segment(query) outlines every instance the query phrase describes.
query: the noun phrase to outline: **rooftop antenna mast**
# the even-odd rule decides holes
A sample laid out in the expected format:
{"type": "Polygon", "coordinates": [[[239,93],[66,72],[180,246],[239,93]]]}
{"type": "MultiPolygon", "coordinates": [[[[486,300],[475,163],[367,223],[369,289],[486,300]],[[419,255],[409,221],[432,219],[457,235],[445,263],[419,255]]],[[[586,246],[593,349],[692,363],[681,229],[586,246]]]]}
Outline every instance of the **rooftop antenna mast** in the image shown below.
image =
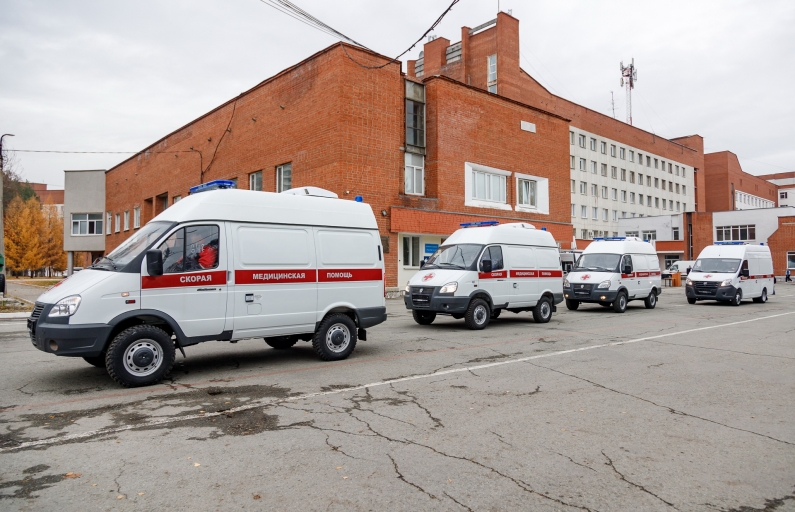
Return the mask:
{"type": "Polygon", "coordinates": [[[611,101],[612,111],[614,119],[616,118],[615,114],[615,110],[614,95],[612,90],[611,93],[611,101]]]}
{"type": "Polygon", "coordinates": [[[634,65],[634,57],[629,66],[624,66],[622,60],[620,68],[622,74],[621,85],[626,87],[626,95],[627,123],[632,125],[632,115],[631,92],[637,80],[637,71],[634,65]]]}

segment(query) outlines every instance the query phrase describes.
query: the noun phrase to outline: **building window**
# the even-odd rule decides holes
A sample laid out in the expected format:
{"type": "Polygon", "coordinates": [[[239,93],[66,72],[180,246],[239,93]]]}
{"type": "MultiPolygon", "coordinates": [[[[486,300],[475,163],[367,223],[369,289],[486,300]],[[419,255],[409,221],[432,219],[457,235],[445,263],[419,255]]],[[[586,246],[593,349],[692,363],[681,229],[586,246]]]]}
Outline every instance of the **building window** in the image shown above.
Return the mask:
{"type": "Polygon", "coordinates": [[[607,145],[606,142],[602,141],[600,143],[600,151],[602,154],[606,154],[606,149],[607,145]]]}
{"type": "Polygon", "coordinates": [[[682,211],[685,212],[687,211],[686,204],[687,203],[682,203],[682,211]]]}
{"type": "Polygon", "coordinates": [[[71,213],[72,229],[72,236],[95,235],[101,235],[103,232],[102,223],[102,213],[71,213]]]}
{"type": "Polygon", "coordinates": [[[629,181],[630,183],[634,184],[635,182],[635,173],[634,171],[630,171],[629,176],[630,176],[629,181]]]}
{"type": "Polygon", "coordinates": [[[591,173],[596,174],[597,172],[597,162],[593,161],[591,161],[591,173]]]}
{"type": "Polygon", "coordinates": [[[788,197],[788,192],[780,192],[780,199],[787,199],[788,197]]]}
{"type": "Polygon", "coordinates": [[[418,268],[420,265],[420,236],[403,236],[403,241],[402,245],[403,253],[403,259],[402,263],[404,267],[413,267],[418,268]]]}
{"type": "MultiPolygon", "coordinates": [[[[616,157],[616,146],[611,144],[610,149],[610,156],[612,157],[616,157]]],[[[603,144],[605,144],[604,142],[603,144]]]]}
{"type": "Polygon", "coordinates": [[[751,241],[755,240],[755,225],[736,225],[734,226],[722,226],[716,227],[716,241],[751,241]]]}
{"type": "Polygon", "coordinates": [[[662,182],[662,190],[665,191],[666,189],[666,180],[663,179],[662,182]]]}
{"type": "Polygon", "coordinates": [[[279,193],[291,189],[292,187],[291,163],[287,163],[276,167],[276,192],[279,193]]]}
{"type": "Polygon", "coordinates": [[[622,202],[627,202],[627,192],[624,190],[622,190],[621,193],[621,198],[622,202]]]}
{"type": "Polygon", "coordinates": [[[472,170],[472,199],[502,203],[506,203],[506,177],[481,171],[472,170]]]}
{"type": "Polygon", "coordinates": [[[681,191],[682,195],[686,195],[686,186],[684,185],[681,186],[681,191]]]}
{"type": "Polygon", "coordinates": [[[659,199],[657,196],[655,199],[655,207],[659,208],[659,199]]]}
{"type": "Polygon", "coordinates": [[[608,197],[608,187],[606,186],[602,186],[601,189],[601,197],[605,199],[609,198],[608,197]]]}
{"type": "MultiPolygon", "coordinates": [[[[658,169],[658,159],[656,158],[654,158],[654,168],[657,169],[658,169]]],[[[663,169],[664,171],[664,167],[663,165],[663,169]]]]}
{"type": "Polygon", "coordinates": [[[576,206],[575,204],[571,204],[571,215],[572,217],[576,217],[576,206]]]}
{"type": "Polygon", "coordinates": [[[673,182],[671,181],[667,182],[669,183],[669,192],[673,192],[673,182]]]}
{"type": "Polygon", "coordinates": [[[604,221],[608,221],[609,219],[609,210],[607,209],[603,209],[602,212],[602,220],[604,221]]]}
{"type": "Polygon", "coordinates": [[[598,208],[596,207],[592,207],[592,219],[594,220],[598,220],[598,208]]]}
{"type": "Polygon", "coordinates": [[[598,186],[595,184],[591,184],[591,196],[596,197],[598,197],[598,186]]]}
{"type": "Polygon", "coordinates": [[[638,231],[625,231],[625,236],[628,237],[638,237],[639,233],[638,231]]]}
{"type": "Polygon", "coordinates": [[[648,155],[646,155],[646,165],[647,167],[651,167],[651,157],[648,155]]]}
{"type": "Polygon", "coordinates": [[[595,138],[591,138],[590,141],[590,148],[592,151],[596,151],[597,141],[595,138]]]}
{"type": "Polygon", "coordinates": [[[626,181],[626,169],[621,169],[621,181],[626,181]]]}
{"type": "Polygon", "coordinates": [[[672,211],[673,211],[673,200],[670,200],[668,201],[669,205],[669,210],[672,211]]]}
{"type": "Polygon", "coordinates": [[[114,219],[114,232],[118,233],[119,231],[120,233],[120,223],[121,225],[120,218],[121,218],[119,213],[116,213],[114,219]]]}
{"type": "Polygon", "coordinates": [[[676,186],[676,193],[679,194],[680,192],[680,184],[677,183],[676,186]]]}
{"type": "Polygon", "coordinates": [[[140,207],[135,207],[133,211],[133,225],[134,229],[140,228],[141,224],[141,222],[140,207]]]}
{"type": "Polygon", "coordinates": [[[181,196],[179,195],[173,197],[173,204],[175,204],[179,201],[181,200],[181,196]]]}
{"type": "Polygon", "coordinates": [[[788,252],[787,255],[787,269],[795,269],[795,252],[788,252]]]}
{"type": "Polygon", "coordinates": [[[536,208],[537,204],[537,182],[532,180],[522,179],[518,179],[517,182],[518,189],[517,194],[517,204],[520,206],[532,208],[536,208]]]}
{"type": "Polygon", "coordinates": [[[613,222],[617,222],[618,220],[618,212],[617,210],[613,210],[613,222]]]}
{"type": "Polygon", "coordinates": [[[620,159],[624,160],[626,155],[626,151],[623,147],[619,149],[619,155],[620,159]]]}
{"type": "MultiPolygon", "coordinates": [[[[672,172],[673,167],[672,163],[669,162],[668,165],[668,171],[670,175],[673,171],[672,172]]],[[[678,165],[677,168],[677,175],[679,174],[678,171],[678,165]]]]}
{"type": "Polygon", "coordinates": [[[106,234],[109,234],[108,235],[112,233],[112,213],[107,211],[106,216],[106,234]]]}
{"type": "Polygon", "coordinates": [[[601,164],[601,175],[606,177],[607,175],[607,164],[603,164],[605,163],[601,164]]]}
{"type": "Polygon", "coordinates": [[[680,203],[678,200],[676,203],[676,211],[679,212],[680,210],[680,203]]]}
{"type": "Polygon", "coordinates": [[[634,162],[634,151],[630,150],[629,153],[629,160],[630,162],[634,162]]]}
{"type": "Polygon", "coordinates": [[[575,136],[573,131],[570,131],[570,144],[573,145],[575,141],[575,136]]]}
{"type": "Polygon", "coordinates": [[[581,218],[586,219],[587,219],[587,213],[588,215],[587,206],[583,205],[582,207],[581,205],[581,218]]]}
{"type": "Polygon", "coordinates": [[[655,178],[654,181],[654,186],[655,188],[659,188],[659,178],[655,178]]]}
{"type": "Polygon", "coordinates": [[[643,175],[639,173],[638,176],[638,184],[642,186],[643,185],[644,177],[643,175]]]}
{"type": "Polygon", "coordinates": [[[487,57],[488,79],[488,91],[492,93],[497,93],[497,55],[495,54],[487,57]]]}
{"type": "Polygon", "coordinates": [[[262,171],[257,171],[249,175],[249,190],[256,191],[263,191],[262,184],[262,171]]]}
{"type": "Polygon", "coordinates": [[[411,195],[424,195],[424,156],[411,153],[405,153],[405,165],[404,169],[405,193],[411,195]]]}
{"type": "Polygon", "coordinates": [[[587,230],[585,229],[581,229],[581,239],[587,239],[587,230]]]}
{"type": "Polygon", "coordinates": [[[681,176],[684,177],[685,177],[685,169],[683,166],[681,169],[681,176]]]}
{"type": "Polygon", "coordinates": [[[580,184],[580,194],[586,195],[587,193],[587,182],[581,181],[580,184]]]}
{"type": "Polygon", "coordinates": [[[405,107],[406,123],[406,144],[418,147],[425,147],[425,87],[421,84],[406,80],[405,83],[405,99],[406,103],[405,107]]]}
{"type": "Polygon", "coordinates": [[[611,166],[611,176],[613,179],[617,179],[617,169],[615,166],[611,166]]]}
{"type": "Polygon", "coordinates": [[[674,241],[678,241],[679,239],[679,228],[677,227],[673,227],[672,230],[672,238],[674,241]]]}
{"type": "Polygon", "coordinates": [[[581,148],[585,148],[586,138],[586,136],[582,134],[579,134],[578,143],[581,148]]]}
{"type": "Polygon", "coordinates": [[[644,240],[656,240],[656,230],[646,230],[642,231],[642,236],[644,240]]]}
{"type": "Polygon", "coordinates": [[[124,212],[123,218],[124,224],[124,231],[128,231],[130,229],[129,226],[130,217],[129,214],[129,210],[125,211],[124,212]]]}
{"type": "Polygon", "coordinates": [[[634,192],[630,192],[630,203],[633,204],[635,203],[635,194],[634,192]]]}
{"type": "Polygon", "coordinates": [[[576,193],[576,180],[570,180],[571,189],[571,193],[574,194],[576,193]]]}
{"type": "Polygon", "coordinates": [[[618,192],[616,188],[612,188],[612,200],[616,201],[618,197],[618,192]]]}
{"type": "Polygon", "coordinates": [[[570,167],[572,170],[575,169],[575,157],[576,156],[572,155],[570,157],[570,167]]]}

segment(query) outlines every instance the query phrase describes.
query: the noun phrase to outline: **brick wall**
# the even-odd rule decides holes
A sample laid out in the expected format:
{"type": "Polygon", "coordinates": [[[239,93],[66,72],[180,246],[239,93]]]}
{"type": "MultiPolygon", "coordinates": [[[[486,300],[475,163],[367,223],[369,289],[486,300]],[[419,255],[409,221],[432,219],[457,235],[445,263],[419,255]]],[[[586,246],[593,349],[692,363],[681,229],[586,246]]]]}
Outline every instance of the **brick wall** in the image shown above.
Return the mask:
{"type": "Polygon", "coordinates": [[[732,191],[740,191],[772,201],[778,205],[777,186],[762,178],[751,175],[743,171],[736,155],[728,151],[705,154],[705,166],[707,187],[706,192],[706,203],[707,211],[715,212],[735,209],[734,195],[732,191]]]}
{"type": "MultiPolygon", "coordinates": [[[[714,237],[712,213],[698,212],[691,213],[693,237],[693,252],[690,259],[696,259],[702,250],[708,245],[712,245],[714,241],[714,237]]],[[[685,226],[685,248],[687,244],[688,237],[687,226],[685,226]]],[[[687,218],[684,219],[686,223],[687,218]]]]}
{"type": "MultiPolygon", "coordinates": [[[[784,276],[787,266],[787,252],[795,252],[795,217],[780,217],[777,231],[773,235],[768,238],[768,244],[770,248],[773,260],[774,271],[777,276],[784,276]]],[[[791,274],[795,274],[795,270],[791,270],[791,274]]]]}

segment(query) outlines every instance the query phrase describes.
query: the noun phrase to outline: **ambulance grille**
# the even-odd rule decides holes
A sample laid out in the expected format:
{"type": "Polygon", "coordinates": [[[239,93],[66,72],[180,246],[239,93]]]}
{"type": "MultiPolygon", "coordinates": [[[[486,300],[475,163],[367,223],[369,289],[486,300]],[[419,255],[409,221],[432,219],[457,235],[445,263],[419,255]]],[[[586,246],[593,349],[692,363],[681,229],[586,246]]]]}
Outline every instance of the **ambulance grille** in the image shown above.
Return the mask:
{"type": "Polygon", "coordinates": [[[719,283],[717,282],[695,281],[694,285],[696,292],[700,295],[716,295],[719,283]]]}
{"type": "Polygon", "coordinates": [[[422,308],[426,308],[430,307],[431,298],[433,291],[433,287],[411,287],[411,297],[412,303],[415,307],[422,308]]]}
{"type": "Polygon", "coordinates": [[[591,284],[573,283],[571,284],[575,297],[583,296],[586,297],[590,296],[592,288],[595,285],[591,284]]]}
{"type": "Polygon", "coordinates": [[[36,302],[34,306],[33,310],[31,314],[30,319],[34,322],[39,318],[44,308],[44,304],[39,302],[36,302]]]}

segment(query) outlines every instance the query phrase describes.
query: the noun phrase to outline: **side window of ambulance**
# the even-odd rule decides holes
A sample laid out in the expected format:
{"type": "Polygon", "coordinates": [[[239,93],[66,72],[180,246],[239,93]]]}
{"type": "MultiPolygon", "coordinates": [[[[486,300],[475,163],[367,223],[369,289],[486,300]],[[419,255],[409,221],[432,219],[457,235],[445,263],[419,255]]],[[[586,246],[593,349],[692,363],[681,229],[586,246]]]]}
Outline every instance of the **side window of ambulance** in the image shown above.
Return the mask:
{"type": "Polygon", "coordinates": [[[625,267],[629,266],[630,268],[630,272],[632,272],[633,271],[632,260],[630,256],[629,255],[625,255],[622,260],[621,271],[623,273],[625,269],[625,267]]]}
{"type": "Polygon", "coordinates": [[[549,248],[535,248],[536,255],[539,269],[560,269],[560,258],[557,250],[549,248]]]}
{"type": "Polygon", "coordinates": [[[160,245],[159,250],[163,253],[164,267],[164,274],[177,273],[218,268],[219,234],[219,228],[215,225],[204,225],[202,226],[190,226],[176,231],[164,242],[160,245]]]}
{"type": "Polygon", "coordinates": [[[656,256],[647,256],[647,258],[649,265],[649,269],[652,271],[660,271],[659,260],[656,256]]]}
{"type": "Polygon", "coordinates": [[[506,258],[508,266],[512,269],[536,269],[536,259],[532,248],[519,246],[506,246],[505,249],[506,258]]]}
{"type": "Polygon", "coordinates": [[[491,246],[486,249],[482,258],[483,259],[490,259],[492,262],[492,270],[500,270],[504,268],[503,254],[501,246],[491,246]]]}
{"type": "Polygon", "coordinates": [[[645,255],[632,255],[633,266],[633,270],[637,272],[646,272],[649,270],[647,261],[645,255]]]}

